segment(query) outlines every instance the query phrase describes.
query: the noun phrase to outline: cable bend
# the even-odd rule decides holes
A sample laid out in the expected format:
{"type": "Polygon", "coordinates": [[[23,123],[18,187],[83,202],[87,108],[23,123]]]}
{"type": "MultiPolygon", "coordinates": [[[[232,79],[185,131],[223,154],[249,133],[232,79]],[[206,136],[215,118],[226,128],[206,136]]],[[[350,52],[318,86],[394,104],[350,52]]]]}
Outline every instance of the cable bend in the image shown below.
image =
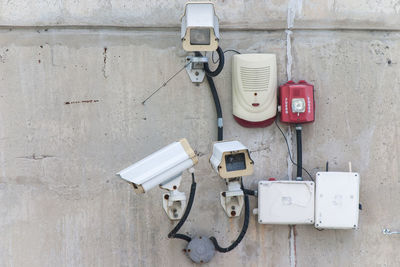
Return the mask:
{"type": "Polygon", "coordinates": [[[236,240],[228,247],[224,248],[219,245],[218,242],[215,237],[210,237],[210,239],[214,245],[216,250],[219,252],[224,253],[228,252],[234,249],[241,242],[244,237],[246,233],[248,228],[250,215],[249,198],[247,194],[245,192],[244,198],[245,210],[245,214],[244,221],[241,232],[236,240]]]}

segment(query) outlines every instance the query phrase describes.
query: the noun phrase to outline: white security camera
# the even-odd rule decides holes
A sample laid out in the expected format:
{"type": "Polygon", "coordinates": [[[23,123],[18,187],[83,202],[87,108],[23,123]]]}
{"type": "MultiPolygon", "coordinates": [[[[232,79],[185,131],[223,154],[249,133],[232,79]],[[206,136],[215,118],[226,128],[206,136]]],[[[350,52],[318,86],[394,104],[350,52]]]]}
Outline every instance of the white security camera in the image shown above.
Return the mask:
{"type": "Polygon", "coordinates": [[[253,167],[254,163],[250,156],[249,150],[244,145],[237,141],[225,141],[213,143],[213,152],[210,161],[211,165],[221,178],[225,179],[229,190],[220,193],[220,202],[228,217],[239,217],[244,203],[244,194],[241,185],[241,177],[251,175],[253,172],[253,167]]]}
{"type": "Polygon", "coordinates": [[[173,220],[177,220],[181,218],[186,206],[186,198],[185,194],[177,190],[181,181],[183,171],[192,167],[198,162],[198,158],[186,139],[182,139],[178,142],[175,142],[159,150],[121,171],[117,174],[123,179],[131,183],[137,193],[144,193],[158,185],[162,188],[171,192],[163,195],[163,206],[168,216],[173,220]]]}
{"type": "Polygon", "coordinates": [[[215,171],[219,174],[220,177],[225,179],[246,176],[253,174],[253,166],[254,162],[250,157],[249,150],[242,144],[238,141],[228,141],[226,142],[218,142],[214,143],[213,148],[213,153],[210,159],[210,162],[215,171]]]}
{"type": "Polygon", "coordinates": [[[189,51],[215,51],[218,46],[218,42],[220,38],[219,29],[218,17],[216,16],[213,3],[209,1],[202,1],[200,2],[190,2],[186,3],[184,13],[181,19],[181,37],[184,50],[189,51]]]}

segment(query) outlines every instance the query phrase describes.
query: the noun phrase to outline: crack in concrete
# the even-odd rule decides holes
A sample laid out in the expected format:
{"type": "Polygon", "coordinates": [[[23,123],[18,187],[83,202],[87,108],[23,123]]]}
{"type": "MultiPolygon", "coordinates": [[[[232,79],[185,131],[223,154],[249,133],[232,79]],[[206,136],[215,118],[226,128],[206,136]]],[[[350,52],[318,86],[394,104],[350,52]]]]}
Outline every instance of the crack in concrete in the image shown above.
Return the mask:
{"type": "MultiPolygon", "coordinates": [[[[302,6],[302,0],[290,0],[288,3],[287,24],[286,35],[286,41],[287,41],[286,45],[287,65],[287,79],[288,81],[292,79],[292,63],[293,63],[291,43],[291,37],[293,33],[291,30],[294,26],[294,22],[296,14],[301,12],[302,6]]],[[[295,226],[289,226],[289,253],[290,267],[295,267],[297,262],[296,255],[296,249],[295,226]]],[[[289,154],[287,158],[288,168],[288,179],[292,181],[292,172],[293,168],[289,154]]],[[[287,135],[287,139],[289,148],[292,148],[292,131],[289,125],[287,135]]]]}
{"type": "Polygon", "coordinates": [[[103,75],[103,76],[106,80],[108,76],[107,76],[106,72],[107,56],[107,47],[104,47],[103,58],[103,63],[104,61],[102,69],[103,75]]]}
{"type": "Polygon", "coordinates": [[[74,104],[78,104],[85,103],[83,104],[92,103],[97,103],[100,101],[98,100],[83,100],[79,101],[67,101],[63,103],[66,105],[74,104]]]}
{"type": "Polygon", "coordinates": [[[42,160],[48,158],[55,158],[55,156],[43,154],[44,155],[36,155],[34,152],[32,155],[26,156],[17,157],[15,158],[21,159],[38,160],[42,160]]]}

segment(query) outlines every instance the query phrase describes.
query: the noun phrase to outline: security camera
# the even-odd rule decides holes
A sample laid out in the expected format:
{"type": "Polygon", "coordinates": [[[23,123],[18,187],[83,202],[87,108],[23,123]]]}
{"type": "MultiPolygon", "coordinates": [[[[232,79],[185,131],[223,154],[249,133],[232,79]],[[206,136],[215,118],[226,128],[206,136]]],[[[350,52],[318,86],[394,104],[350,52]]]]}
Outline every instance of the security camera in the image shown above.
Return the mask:
{"type": "Polygon", "coordinates": [[[254,163],[250,156],[249,150],[242,144],[238,141],[224,141],[220,142],[214,143],[213,148],[213,152],[210,161],[211,165],[221,178],[225,179],[228,189],[229,190],[220,193],[220,202],[228,217],[239,217],[244,203],[244,193],[241,187],[241,177],[253,174],[253,167],[254,163]]]}
{"type": "Polygon", "coordinates": [[[175,142],[163,148],[139,161],[132,165],[117,173],[121,178],[133,184],[136,192],[140,193],[144,193],[156,186],[164,184],[182,174],[183,171],[192,167],[199,161],[193,150],[186,139],[182,139],[178,142],[175,142]]]}
{"type": "Polygon", "coordinates": [[[214,143],[213,148],[213,153],[210,159],[210,162],[215,171],[219,174],[220,177],[226,179],[245,176],[251,175],[253,172],[253,166],[254,162],[250,157],[249,150],[242,144],[238,141],[228,141],[224,142],[218,142],[214,143]]]}
{"type": "Polygon", "coordinates": [[[144,193],[157,186],[167,190],[170,192],[163,195],[163,206],[168,216],[172,220],[177,220],[181,218],[186,206],[186,198],[185,194],[177,190],[181,181],[183,171],[192,167],[198,162],[198,158],[186,139],[182,139],[178,142],[175,142],[157,151],[116,174],[121,178],[131,183],[137,193],[144,193]]]}
{"type": "Polygon", "coordinates": [[[220,38],[218,18],[215,13],[214,4],[208,1],[201,2],[190,2],[186,3],[184,13],[181,19],[181,37],[184,50],[189,51],[215,51],[218,46],[218,42],[220,38]]]}

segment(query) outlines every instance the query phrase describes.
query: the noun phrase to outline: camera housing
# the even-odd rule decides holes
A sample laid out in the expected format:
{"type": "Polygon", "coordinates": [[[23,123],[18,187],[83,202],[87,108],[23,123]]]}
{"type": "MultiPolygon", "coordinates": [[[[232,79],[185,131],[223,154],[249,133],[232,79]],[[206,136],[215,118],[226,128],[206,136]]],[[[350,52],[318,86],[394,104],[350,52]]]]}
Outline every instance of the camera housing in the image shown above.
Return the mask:
{"type": "Polygon", "coordinates": [[[158,185],[163,185],[181,176],[183,171],[192,167],[198,162],[198,158],[186,139],[185,138],[177,142],[175,142],[157,151],[132,165],[117,173],[121,178],[133,184],[134,189],[138,193],[144,193],[158,185]]]}
{"type": "Polygon", "coordinates": [[[207,1],[203,1],[199,2],[190,2],[186,3],[184,13],[181,19],[181,37],[183,49],[187,51],[215,51],[218,46],[218,42],[220,38],[218,18],[215,13],[214,3],[207,1]]]}
{"type": "Polygon", "coordinates": [[[251,175],[253,172],[253,167],[254,163],[250,156],[249,151],[245,146],[238,141],[225,141],[214,143],[213,148],[213,153],[210,159],[210,162],[215,171],[218,173],[221,178],[226,179],[238,177],[251,175]]]}
{"type": "MultiPolygon", "coordinates": [[[[123,179],[131,183],[137,193],[144,193],[158,185],[163,189],[170,191],[163,194],[162,201],[163,207],[170,220],[177,220],[181,219],[187,205],[185,193],[178,190],[182,177],[182,172],[198,163],[198,158],[186,139],[182,139],[178,142],[175,142],[159,150],[121,171],[117,174],[123,179]]],[[[189,172],[193,172],[192,168],[189,172]]]]}

